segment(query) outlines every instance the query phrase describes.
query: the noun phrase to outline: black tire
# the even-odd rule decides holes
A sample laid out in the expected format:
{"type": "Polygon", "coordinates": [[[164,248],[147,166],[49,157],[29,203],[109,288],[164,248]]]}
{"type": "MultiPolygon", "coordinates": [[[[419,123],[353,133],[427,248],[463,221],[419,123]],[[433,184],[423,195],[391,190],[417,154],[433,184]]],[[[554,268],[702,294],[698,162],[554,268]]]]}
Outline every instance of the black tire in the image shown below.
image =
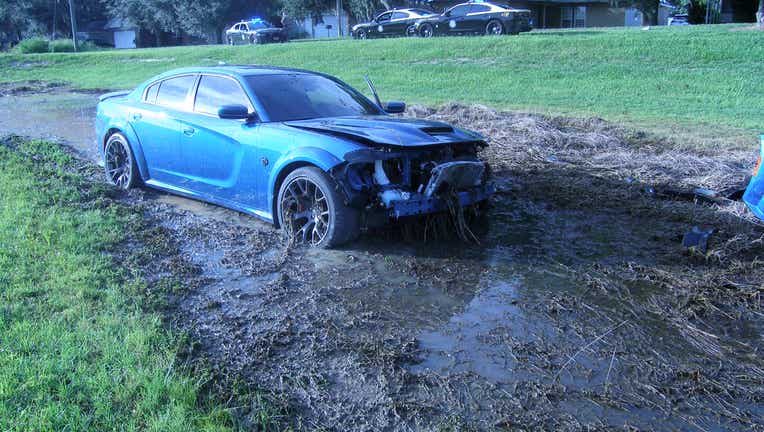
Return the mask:
{"type": "Polygon", "coordinates": [[[406,28],[404,36],[409,37],[417,36],[416,35],[416,30],[414,26],[415,25],[411,25],[406,28]]]}
{"type": "Polygon", "coordinates": [[[142,183],[135,159],[127,138],[122,134],[118,132],[110,135],[104,147],[104,169],[107,181],[118,188],[124,190],[139,186],[142,183]]]}
{"type": "Polygon", "coordinates": [[[360,211],[346,206],[343,198],[334,180],[317,167],[301,167],[292,172],[284,179],[279,190],[277,200],[277,213],[279,225],[285,230],[290,239],[298,243],[309,244],[314,247],[329,248],[342,244],[357,238],[360,232],[360,211]],[[308,183],[315,185],[326,200],[317,199],[311,203],[311,195],[315,198],[318,194],[314,188],[312,194],[308,183]],[[327,213],[326,222],[317,220],[323,212],[327,213]],[[322,230],[325,225],[326,229],[322,237],[316,230],[322,230]],[[312,228],[308,228],[311,224],[311,218],[313,218],[312,228]],[[311,209],[304,208],[311,204],[311,209]],[[325,201],[326,208],[322,207],[325,201]],[[304,194],[299,193],[304,190],[304,194]]]}
{"type": "Polygon", "coordinates": [[[496,36],[504,34],[504,28],[501,22],[497,20],[492,20],[487,23],[485,30],[485,35],[494,35],[496,36]]]}
{"type": "Polygon", "coordinates": [[[257,37],[255,35],[251,35],[249,39],[250,44],[254,45],[258,43],[257,37]]]}
{"type": "Polygon", "coordinates": [[[358,32],[358,39],[364,40],[368,38],[368,37],[367,33],[365,29],[360,29],[358,32]]]}
{"type": "Polygon", "coordinates": [[[422,37],[426,38],[433,37],[434,35],[434,29],[432,25],[430,24],[423,24],[420,29],[418,34],[422,37]]]}
{"type": "Polygon", "coordinates": [[[228,39],[228,44],[231,46],[235,45],[234,44],[233,39],[230,37],[226,38],[228,39]]]}

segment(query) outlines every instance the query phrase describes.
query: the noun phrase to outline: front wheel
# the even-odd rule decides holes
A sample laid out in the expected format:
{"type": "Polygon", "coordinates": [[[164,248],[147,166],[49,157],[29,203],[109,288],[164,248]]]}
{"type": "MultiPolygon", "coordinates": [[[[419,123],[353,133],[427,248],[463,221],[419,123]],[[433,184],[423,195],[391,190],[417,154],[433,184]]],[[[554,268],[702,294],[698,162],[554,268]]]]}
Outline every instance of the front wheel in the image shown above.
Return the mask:
{"type": "Polygon", "coordinates": [[[321,248],[329,248],[352,240],[358,236],[360,229],[360,214],[358,210],[347,207],[333,180],[320,169],[313,167],[303,167],[294,171],[287,176],[279,189],[277,214],[280,226],[285,230],[291,241],[321,248]]]}
{"type": "Polygon", "coordinates": [[[501,22],[500,22],[496,20],[492,20],[487,23],[485,31],[486,36],[487,35],[502,35],[504,32],[503,26],[502,26],[501,22]]]}
{"type": "Polygon", "coordinates": [[[366,30],[362,29],[358,31],[358,38],[362,40],[368,39],[367,38],[368,36],[366,30]]]}
{"type": "Polygon", "coordinates": [[[120,133],[115,133],[108,138],[104,151],[104,165],[107,181],[118,188],[124,190],[129,189],[138,185],[140,181],[137,166],[131,149],[125,136],[120,133]]]}
{"type": "Polygon", "coordinates": [[[231,46],[235,45],[234,44],[233,39],[230,37],[226,38],[228,39],[228,44],[231,46]]]}

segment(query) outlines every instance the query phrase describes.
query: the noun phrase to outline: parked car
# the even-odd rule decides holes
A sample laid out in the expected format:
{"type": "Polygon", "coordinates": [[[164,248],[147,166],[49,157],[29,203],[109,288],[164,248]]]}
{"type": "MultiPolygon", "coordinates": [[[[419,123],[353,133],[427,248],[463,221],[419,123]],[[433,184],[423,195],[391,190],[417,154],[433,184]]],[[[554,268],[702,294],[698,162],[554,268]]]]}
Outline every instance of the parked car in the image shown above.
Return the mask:
{"type": "Polygon", "coordinates": [[[425,17],[436,15],[434,12],[424,9],[395,9],[384,12],[380,14],[370,22],[357,24],[352,29],[352,37],[358,39],[363,39],[380,37],[415,36],[414,25],[416,21],[425,17]]]}
{"type": "Polygon", "coordinates": [[[759,219],[764,220],[764,173],[761,169],[764,158],[764,135],[760,135],[759,155],[757,163],[753,171],[753,175],[745,192],[744,191],[743,199],[748,207],[759,219]]]}
{"type": "Polygon", "coordinates": [[[229,45],[246,44],[260,44],[276,42],[288,42],[288,36],[286,29],[274,26],[264,20],[257,18],[247,21],[242,21],[234,25],[226,31],[226,39],[229,45]]]}
{"type": "Polygon", "coordinates": [[[683,26],[690,25],[689,20],[689,16],[685,14],[676,14],[678,15],[673,15],[668,18],[667,23],[668,26],[683,26]]]}
{"type": "Polygon", "coordinates": [[[480,134],[435,121],[390,117],[389,113],[403,113],[404,102],[381,103],[374,90],[375,102],[335,77],[310,71],[256,66],[220,66],[176,69],[150,79],[133,90],[103,94],[97,106],[96,131],[108,181],[122,189],[142,185],[224,206],[261,218],[283,228],[291,238],[319,247],[330,247],[356,238],[362,226],[382,225],[397,218],[414,217],[479,204],[493,193],[486,164],[478,158],[477,151],[488,144],[480,134]]]}
{"type": "Polygon", "coordinates": [[[477,3],[470,2],[456,5],[446,10],[441,14],[421,19],[415,22],[414,30],[419,36],[426,37],[441,35],[483,34],[489,35],[516,34],[531,30],[531,12],[526,9],[515,9],[508,6],[483,2],[477,3]]]}

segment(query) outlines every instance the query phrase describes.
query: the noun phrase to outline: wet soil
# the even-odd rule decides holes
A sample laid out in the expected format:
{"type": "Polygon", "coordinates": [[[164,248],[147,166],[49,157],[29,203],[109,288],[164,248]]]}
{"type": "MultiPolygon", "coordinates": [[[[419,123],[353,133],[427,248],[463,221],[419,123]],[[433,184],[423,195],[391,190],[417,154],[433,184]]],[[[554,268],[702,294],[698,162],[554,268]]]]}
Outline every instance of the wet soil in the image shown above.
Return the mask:
{"type": "MultiPolygon", "coordinates": [[[[138,260],[148,280],[170,276],[177,287],[164,306],[169,326],[188,333],[191,343],[182,360],[212,370],[214,390],[221,393],[253,393],[259,397],[231,407],[241,428],[317,430],[764,430],[764,372],[762,326],[763,230],[738,202],[715,205],[663,196],[662,189],[721,188],[743,181],[756,156],[752,153],[696,148],[621,129],[598,119],[569,119],[497,112],[483,107],[452,105],[436,108],[413,107],[407,115],[445,120],[481,132],[492,142],[483,155],[493,166],[498,191],[480,227],[480,245],[447,239],[426,242],[391,231],[369,234],[339,250],[292,249],[272,226],[228,210],[148,190],[117,194],[120,201],[148,223],[140,241],[147,252],[155,242],[164,246],[138,260]],[[706,254],[681,248],[682,235],[694,225],[717,228],[706,254]],[[264,405],[271,414],[263,419],[264,405]]],[[[53,92],[0,97],[0,132],[58,138],[94,162],[92,118],[95,97],[61,90],[53,92]]]]}

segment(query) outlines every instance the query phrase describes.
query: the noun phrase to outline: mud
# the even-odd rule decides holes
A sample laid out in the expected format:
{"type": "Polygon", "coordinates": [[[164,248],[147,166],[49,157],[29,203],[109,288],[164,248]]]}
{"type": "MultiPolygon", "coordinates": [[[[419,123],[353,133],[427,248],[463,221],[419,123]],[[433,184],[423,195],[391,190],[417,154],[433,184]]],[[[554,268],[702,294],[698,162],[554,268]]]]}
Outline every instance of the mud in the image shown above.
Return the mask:
{"type": "MultiPolygon", "coordinates": [[[[278,232],[266,224],[224,209],[142,189],[116,197],[149,226],[139,239],[146,253],[132,261],[149,280],[167,278],[177,287],[163,305],[169,326],[188,333],[191,342],[181,361],[212,371],[211,389],[228,401],[241,428],[314,430],[764,430],[764,363],[759,353],[762,348],[762,230],[737,201],[720,206],[662,197],[661,189],[719,188],[743,181],[753,161],[754,153],[703,149],[616,127],[601,120],[551,118],[519,113],[499,113],[483,107],[453,105],[436,108],[413,107],[407,115],[446,120],[485,134],[492,143],[483,156],[493,164],[497,189],[477,246],[446,239],[431,243],[406,239],[394,231],[369,235],[340,250],[291,249],[278,232]],[[681,250],[681,237],[693,224],[717,228],[706,255],[681,250]]],[[[10,110],[36,127],[26,133],[19,122],[0,123],[0,131],[59,137],[87,158],[90,138],[73,136],[70,124],[93,110],[90,95],[64,93],[0,98],[0,119],[10,110]],[[39,97],[53,107],[44,123],[28,112],[41,109],[39,97]]]]}

